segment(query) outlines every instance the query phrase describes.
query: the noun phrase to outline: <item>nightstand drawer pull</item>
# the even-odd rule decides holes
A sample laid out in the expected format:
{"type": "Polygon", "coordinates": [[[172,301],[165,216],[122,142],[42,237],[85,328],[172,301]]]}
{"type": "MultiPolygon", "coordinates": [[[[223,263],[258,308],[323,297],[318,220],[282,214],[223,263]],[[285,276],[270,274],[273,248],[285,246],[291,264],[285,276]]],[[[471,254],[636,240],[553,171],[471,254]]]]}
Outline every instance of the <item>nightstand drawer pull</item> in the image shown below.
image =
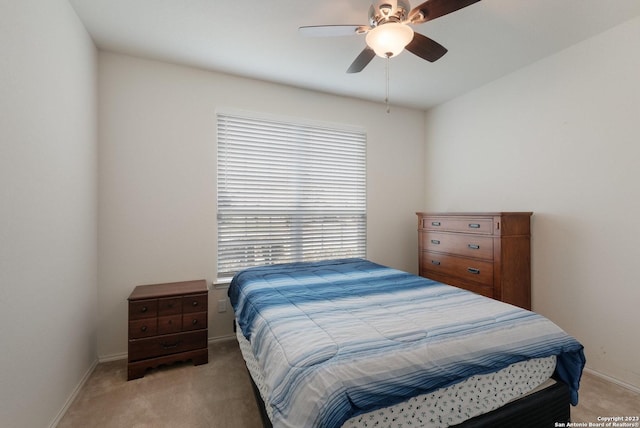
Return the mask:
{"type": "Polygon", "coordinates": [[[144,313],[148,311],[148,308],[145,306],[144,305],[141,309],[141,312],[144,313]]]}
{"type": "Polygon", "coordinates": [[[472,223],[468,225],[469,228],[478,229],[480,228],[480,224],[474,223],[472,223]]]}
{"type": "Polygon", "coordinates": [[[193,305],[194,307],[198,306],[198,301],[193,301],[192,303],[192,307],[193,305]]]}
{"type": "Polygon", "coordinates": [[[164,343],[161,345],[163,349],[171,349],[176,348],[180,345],[180,341],[175,342],[177,343],[172,344],[168,344],[164,343]]]}
{"type": "Polygon", "coordinates": [[[439,245],[440,243],[440,241],[438,240],[433,239],[432,241],[431,239],[431,243],[435,245],[439,245]]]}
{"type": "Polygon", "coordinates": [[[192,325],[196,325],[198,322],[198,320],[197,319],[193,319],[192,321],[192,325]]]}
{"type": "Polygon", "coordinates": [[[437,222],[435,221],[430,223],[432,224],[430,225],[435,226],[441,226],[441,222],[437,222]]]}
{"type": "Polygon", "coordinates": [[[439,261],[435,260],[431,260],[431,263],[434,265],[438,266],[442,263],[439,261]]]}
{"type": "Polygon", "coordinates": [[[469,273],[477,275],[480,274],[480,270],[476,268],[471,268],[471,267],[466,270],[469,272],[469,273]]]}
{"type": "Polygon", "coordinates": [[[476,244],[468,244],[468,248],[470,249],[474,249],[475,250],[480,249],[480,246],[476,244]]]}
{"type": "Polygon", "coordinates": [[[143,332],[146,332],[148,328],[146,325],[143,325],[140,330],[143,332]]]}

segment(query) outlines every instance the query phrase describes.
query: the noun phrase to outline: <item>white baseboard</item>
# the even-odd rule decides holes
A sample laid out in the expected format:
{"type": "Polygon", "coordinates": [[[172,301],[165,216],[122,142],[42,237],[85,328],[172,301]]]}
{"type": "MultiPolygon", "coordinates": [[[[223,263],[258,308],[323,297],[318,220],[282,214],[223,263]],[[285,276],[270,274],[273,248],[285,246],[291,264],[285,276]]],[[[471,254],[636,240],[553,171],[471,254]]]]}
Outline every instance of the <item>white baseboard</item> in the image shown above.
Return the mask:
{"type": "Polygon", "coordinates": [[[125,359],[127,359],[128,355],[126,352],[125,353],[121,353],[102,356],[99,356],[98,359],[99,363],[102,363],[114,361],[125,359]]]}
{"type": "Polygon", "coordinates": [[[236,340],[236,338],[235,334],[229,334],[229,335],[214,337],[212,337],[208,338],[208,342],[209,344],[218,342],[223,341],[232,340],[236,340]]]}
{"type": "Polygon", "coordinates": [[[88,380],[95,369],[99,363],[98,359],[95,359],[84,375],[80,381],[76,386],[70,395],[67,399],[65,403],[49,426],[51,428],[55,428],[59,423],[67,411],[78,395],[82,388],[88,380]]]}
{"type": "Polygon", "coordinates": [[[634,392],[636,393],[640,393],[640,388],[634,385],[629,384],[620,380],[609,376],[592,369],[585,366],[584,371],[592,375],[600,378],[608,382],[613,383],[619,386],[634,392]]]}

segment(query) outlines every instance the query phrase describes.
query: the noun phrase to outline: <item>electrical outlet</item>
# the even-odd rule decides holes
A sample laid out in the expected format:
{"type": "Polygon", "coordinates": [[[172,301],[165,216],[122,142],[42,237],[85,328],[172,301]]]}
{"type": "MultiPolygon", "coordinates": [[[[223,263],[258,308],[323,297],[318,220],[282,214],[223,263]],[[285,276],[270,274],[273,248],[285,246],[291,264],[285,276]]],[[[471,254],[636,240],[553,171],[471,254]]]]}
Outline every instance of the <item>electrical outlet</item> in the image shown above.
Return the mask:
{"type": "Polygon", "coordinates": [[[218,312],[221,313],[226,312],[227,310],[227,300],[225,299],[221,299],[223,300],[218,300],[218,312]]]}

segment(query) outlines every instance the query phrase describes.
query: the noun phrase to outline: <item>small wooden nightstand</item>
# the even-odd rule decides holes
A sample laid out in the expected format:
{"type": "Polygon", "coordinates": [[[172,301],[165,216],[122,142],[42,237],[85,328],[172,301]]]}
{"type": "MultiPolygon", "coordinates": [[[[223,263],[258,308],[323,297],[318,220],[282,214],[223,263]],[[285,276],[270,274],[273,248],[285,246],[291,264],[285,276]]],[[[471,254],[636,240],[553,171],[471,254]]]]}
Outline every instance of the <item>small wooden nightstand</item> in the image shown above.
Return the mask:
{"type": "Polygon", "coordinates": [[[195,366],[208,363],[208,289],[205,280],[136,286],[129,297],[128,326],[128,380],[144,377],[146,369],[181,361],[192,360],[195,366]]]}

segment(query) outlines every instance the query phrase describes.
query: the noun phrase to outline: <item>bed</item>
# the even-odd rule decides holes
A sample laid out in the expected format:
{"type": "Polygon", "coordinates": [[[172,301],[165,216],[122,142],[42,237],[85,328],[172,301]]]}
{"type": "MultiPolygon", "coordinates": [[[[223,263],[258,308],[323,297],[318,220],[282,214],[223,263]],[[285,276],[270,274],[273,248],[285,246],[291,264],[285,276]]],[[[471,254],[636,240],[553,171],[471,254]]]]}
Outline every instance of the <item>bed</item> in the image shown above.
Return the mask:
{"type": "Polygon", "coordinates": [[[502,421],[526,421],[535,426],[567,421],[569,403],[577,404],[579,383],[585,360],[582,345],[549,320],[535,313],[460,289],[361,259],[341,259],[250,268],[235,275],[229,287],[229,296],[235,313],[238,340],[263,410],[265,426],[289,428],[310,427],[344,428],[375,426],[495,426],[502,421]],[[537,421],[542,415],[547,418],[546,422],[537,421]]]}

